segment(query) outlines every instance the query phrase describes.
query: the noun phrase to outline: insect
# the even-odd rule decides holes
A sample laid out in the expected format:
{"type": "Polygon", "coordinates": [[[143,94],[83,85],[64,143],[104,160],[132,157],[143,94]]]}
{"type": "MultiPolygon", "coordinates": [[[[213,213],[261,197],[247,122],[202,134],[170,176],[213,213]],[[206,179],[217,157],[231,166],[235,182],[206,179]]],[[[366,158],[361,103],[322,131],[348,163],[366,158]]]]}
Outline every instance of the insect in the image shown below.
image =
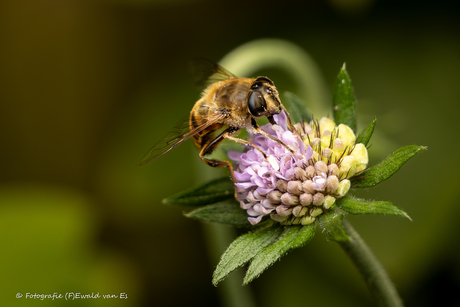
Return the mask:
{"type": "Polygon", "coordinates": [[[213,167],[228,167],[232,180],[236,183],[231,162],[206,158],[225,138],[243,145],[249,145],[260,151],[266,157],[262,150],[252,143],[234,136],[239,130],[244,128],[251,133],[259,133],[279,143],[291,152],[294,151],[280,140],[262,130],[255,119],[266,116],[271,124],[276,124],[272,116],[285,110],[291,131],[295,129],[285,108],[280,101],[278,92],[273,82],[268,77],[248,78],[241,78],[237,77],[217,64],[206,60],[199,60],[194,63],[201,71],[202,77],[196,82],[207,85],[200,98],[195,104],[191,111],[189,119],[177,124],[175,128],[149,150],[141,161],[139,165],[143,165],[163,155],[179,145],[187,139],[192,138],[195,144],[200,150],[199,157],[207,164],[213,167]],[[222,127],[226,127],[221,133],[217,133],[222,127]]]}

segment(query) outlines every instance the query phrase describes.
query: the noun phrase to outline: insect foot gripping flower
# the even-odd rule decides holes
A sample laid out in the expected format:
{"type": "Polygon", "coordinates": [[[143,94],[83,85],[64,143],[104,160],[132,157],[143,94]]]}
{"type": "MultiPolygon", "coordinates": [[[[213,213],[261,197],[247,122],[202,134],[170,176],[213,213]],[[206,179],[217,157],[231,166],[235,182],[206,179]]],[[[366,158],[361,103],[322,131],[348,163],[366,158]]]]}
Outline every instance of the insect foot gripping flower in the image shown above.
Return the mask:
{"type": "Polygon", "coordinates": [[[274,117],[278,125],[266,125],[261,128],[289,145],[296,152],[292,155],[284,146],[261,135],[254,135],[251,141],[266,153],[266,160],[259,151],[250,146],[244,153],[234,151],[227,153],[232,160],[238,161],[235,175],[241,208],[246,210],[249,222],[253,225],[258,224],[265,216],[284,225],[307,225],[313,223],[317,217],[332,208],[337,198],[343,197],[348,191],[351,185],[349,179],[366,168],[368,161],[367,149],[363,144],[356,144],[356,139],[354,133],[348,126],[341,124],[337,127],[331,119],[323,118],[319,121],[313,121],[309,124],[301,123],[295,125],[297,131],[291,131],[287,129],[286,116],[284,112],[274,117]]]}
{"type": "Polygon", "coordinates": [[[261,275],[264,271],[287,253],[308,243],[313,237],[318,225],[329,240],[336,242],[346,251],[363,274],[371,293],[385,306],[403,306],[396,290],[376,258],[347,221],[342,219],[345,213],[358,215],[374,214],[410,217],[401,209],[388,201],[362,200],[349,195],[349,189],[374,187],[392,176],[411,158],[426,148],[422,146],[410,145],[398,149],[378,164],[368,168],[368,154],[366,148],[370,142],[376,123],[375,119],[356,138],[356,104],[349,76],[344,66],[339,73],[333,95],[333,119],[324,118],[306,123],[301,121],[308,116],[302,102],[293,94],[285,95],[285,100],[290,106],[295,129],[288,129],[286,113],[281,113],[273,117],[277,124],[262,126],[264,131],[282,141],[293,149],[294,154],[280,144],[260,134],[251,135],[250,140],[260,151],[248,146],[244,152],[228,151],[229,159],[236,161],[235,170],[236,184],[226,177],[213,180],[165,199],[164,203],[193,207],[185,216],[208,222],[249,227],[249,232],[242,234],[231,243],[223,254],[214,272],[212,281],[215,286],[236,269],[249,263],[243,282],[246,285],[261,275]],[[238,192],[238,200],[233,199],[235,185],[238,192]]]}

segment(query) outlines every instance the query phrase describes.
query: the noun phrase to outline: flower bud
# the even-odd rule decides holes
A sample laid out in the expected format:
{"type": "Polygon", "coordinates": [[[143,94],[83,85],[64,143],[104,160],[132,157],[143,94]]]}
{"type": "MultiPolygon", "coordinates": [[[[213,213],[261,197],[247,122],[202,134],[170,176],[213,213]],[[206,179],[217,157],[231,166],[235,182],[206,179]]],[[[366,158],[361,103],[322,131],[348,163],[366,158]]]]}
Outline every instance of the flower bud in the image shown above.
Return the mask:
{"type": "Polygon", "coordinates": [[[281,201],[284,205],[289,206],[295,205],[299,204],[299,200],[298,196],[293,195],[289,193],[284,193],[281,197],[281,201]]]}
{"type": "Polygon", "coordinates": [[[336,126],[335,122],[331,119],[326,117],[322,117],[319,121],[320,132],[321,131],[323,132],[327,131],[332,132],[336,126]]]}
{"type": "Polygon", "coordinates": [[[312,180],[307,180],[302,183],[302,187],[303,191],[307,193],[312,194],[316,193],[316,192],[312,185],[313,184],[312,180]]]}
{"type": "Polygon", "coordinates": [[[349,178],[353,176],[356,172],[356,162],[353,156],[346,156],[341,160],[340,167],[340,177],[343,178],[349,178]]]}
{"type": "Polygon", "coordinates": [[[295,167],[294,170],[295,178],[299,179],[299,180],[303,181],[307,179],[307,175],[305,170],[300,167],[295,167]]]}
{"type": "Polygon", "coordinates": [[[320,193],[317,193],[313,195],[313,199],[312,202],[314,206],[318,206],[322,205],[322,204],[324,200],[324,194],[320,193]]]}
{"type": "Polygon", "coordinates": [[[323,149],[322,153],[323,157],[328,158],[333,154],[333,152],[330,148],[327,148],[323,149]]]}
{"type": "Polygon", "coordinates": [[[338,164],[333,163],[328,166],[328,171],[329,175],[333,175],[338,176],[339,174],[339,169],[337,165],[338,164]]]}
{"type": "Polygon", "coordinates": [[[327,167],[326,163],[322,161],[319,161],[315,163],[315,166],[316,172],[319,176],[322,173],[327,173],[328,168],[327,167]]]}
{"type": "Polygon", "coordinates": [[[327,189],[327,191],[332,192],[337,188],[339,184],[339,180],[337,176],[333,175],[329,176],[328,176],[326,185],[327,189]]]}
{"type": "Polygon", "coordinates": [[[340,182],[335,192],[335,195],[339,198],[340,198],[346,195],[346,194],[350,188],[351,184],[349,180],[347,179],[345,179],[340,182]]]}
{"type": "Polygon", "coordinates": [[[310,216],[315,217],[323,213],[323,210],[321,208],[318,207],[314,208],[314,209],[310,211],[310,216]]]}
{"type": "Polygon", "coordinates": [[[294,195],[300,195],[302,192],[302,185],[301,181],[289,181],[287,184],[287,192],[294,195]]]}
{"type": "Polygon", "coordinates": [[[302,216],[306,214],[308,210],[306,207],[299,205],[295,207],[294,207],[292,211],[292,214],[296,217],[302,216]]]}
{"type": "Polygon", "coordinates": [[[314,167],[315,166],[309,165],[305,170],[308,177],[309,178],[313,178],[315,175],[316,171],[314,167]]]}
{"type": "Polygon", "coordinates": [[[271,219],[277,222],[280,222],[281,223],[285,221],[289,218],[289,215],[282,216],[278,214],[272,213],[271,212],[270,217],[271,219]]]}
{"type": "Polygon", "coordinates": [[[343,142],[344,146],[353,146],[355,143],[356,139],[355,135],[353,131],[349,126],[342,124],[341,123],[338,127],[339,131],[339,137],[343,142]]]}
{"type": "Polygon", "coordinates": [[[308,206],[312,204],[313,197],[312,194],[306,193],[302,193],[299,198],[300,204],[304,206],[308,206]]]}
{"type": "Polygon", "coordinates": [[[283,192],[283,193],[287,191],[287,181],[280,179],[279,178],[276,182],[276,186],[279,191],[283,192]]]}
{"type": "Polygon", "coordinates": [[[276,207],[276,212],[279,216],[283,216],[282,217],[291,215],[292,211],[292,208],[288,208],[288,207],[284,205],[280,205],[276,207]]]}
{"type": "Polygon", "coordinates": [[[334,204],[336,199],[333,197],[329,195],[328,195],[326,196],[325,197],[323,203],[323,208],[327,210],[327,209],[331,208],[334,204]]]}
{"type": "Polygon", "coordinates": [[[302,217],[301,221],[299,222],[303,225],[308,225],[314,222],[317,219],[314,217],[312,217],[308,215],[304,215],[306,216],[302,217]]]}
{"type": "Polygon", "coordinates": [[[344,148],[345,147],[343,142],[340,138],[336,138],[333,143],[333,149],[336,151],[342,151],[344,148]]]}
{"type": "Polygon", "coordinates": [[[267,193],[267,199],[271,201],[273,203],[277,204],[281,203],[281,198],[282,194],[281,192],[277,190],[274,190],[267,193]]]}
{"type": "Polygon", "coordinates": [[[350,154],[355,158],[356,164],[356,172],[359,172],[363,170],[367,167],[368,161],[368,153],[366,148],[363,143],[360,143],[356,144],[352,153],[350,154]]]}

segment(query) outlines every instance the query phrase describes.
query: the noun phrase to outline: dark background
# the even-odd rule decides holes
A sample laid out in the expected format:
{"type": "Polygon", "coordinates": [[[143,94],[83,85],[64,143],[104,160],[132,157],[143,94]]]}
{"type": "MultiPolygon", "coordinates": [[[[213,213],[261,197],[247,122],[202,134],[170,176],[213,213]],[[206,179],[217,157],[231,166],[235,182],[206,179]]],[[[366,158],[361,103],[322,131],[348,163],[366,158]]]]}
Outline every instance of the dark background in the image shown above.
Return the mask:
{"type": "MultiPolygon", "coordinates": [[[[91,299],[74,301],[79,306],[121,305],[132,306],[225,306],[210,279],[217,260],[209,257],[201,223],[182,217],[181,210],[161,205],[161,199],[197,184],[201,170],[216,177],[226,173],[201,165],[191,141],[145,167],[136,166],[144,153],[181,118],[187,115],[199,95],[187,73],[187,61],[198,56],[217,61],[239,45],[260,38],[281,38],[299,45],[316,61],[331,92],[340,67],[346,61],[358,101],[360,128],[377,117],[377,129],[370,152],[370,165],[374,164],[399,147],[410,144],[427,145],[429,149],[410,161],[390,180],[371,190],[356,194],[365,198],[392,201],[409,213],[414,222],[395,217],[367,216],[348,217],[385,266],[407,306],[459,306],[460,274],[458,242],[460,205],[458,193],[459,173],[458,153],[460,149],[458,133],[460,56],[459,7],[452,1],[264,1],[42,0],[5,0],[0,4],[0,301],[9,306],[67,304],[62,301],[15,299],[16,293],[91,292],[127,294],[128,300],[91,299]]],[[[319,234],[304,248],[292,252],[260,277],[250,287],[259,306],[370,306],[372,301],[358,273],[336,243],[328,242],[319,234]]],[[[285,71],[266,71],[281,91],[297,91],[285,71]]]]}

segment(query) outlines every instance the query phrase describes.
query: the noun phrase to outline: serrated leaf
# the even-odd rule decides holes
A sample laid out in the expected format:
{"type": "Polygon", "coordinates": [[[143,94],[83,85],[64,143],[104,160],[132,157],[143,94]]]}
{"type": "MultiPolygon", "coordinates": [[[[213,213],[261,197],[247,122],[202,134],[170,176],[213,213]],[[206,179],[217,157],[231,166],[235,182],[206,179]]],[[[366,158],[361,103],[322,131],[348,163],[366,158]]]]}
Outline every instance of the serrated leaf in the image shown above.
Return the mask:
{"type": "Polygon", "coordinates": [[[200,207],[184,215],[187,217],[192,218],[206,222],[212,222],[232,225],[239,226],[251,226],[248,220],[248,216],[245,210],[241,209],[237,201],[235,200],[226,200],[224,201],[209,205],[200,207]]]}
{"type": "Polygon", "coordinates": [[[361,143],[367,146],[371,138],[375,128],[376,123],[376,119],[370,123],[361,133],[358,137],[356,141],[356,143],[361,143]]]}
{"type": "Polygon", "coordinates": [[[284,98],[283,102],[288,110],[291,118],[294,123],[302,122],[302,121],[306,122],[311,121],[312,117],[309,113],[306,108],[306,105],[298,96],[291,92],[285,92],[283,96],[284,96],[284,98]]]}
{"type": "Polygon", "coordinates": [[[310,241],[313,237],[315,233],[316,225],[316,223],[313,223],[302,227],[293,243],[292,244],[291,249],[293,249],[301,247],[310,241]]]}
{"type": "Polygon", "coordinates": [[[334,210],[331,210],[326,213],[319,216],[319,223],[325,233],[328,240],[339,242],[345,242],[350,240],[350,237],[346,234],[344,230],[341,222],[343,215],[335,212],[334,210]]]}
{"type": "Polygon", "coordinates": [[[257,231],[242,235],[232,242],[222,256],[213,275],[213,284],[216,285],[225,278],[234,270],[250,261],[258,253],[265,247],[276,241],[281,234],[280,229],[270,229],[264,228],[257,231]]]}
{"type": "Polygon", "coordinates": [[[264,271],[275,262],[289,251],[293,249],[301,246],[308,242],[313,237],[315,229],[315,223],[301,227],[296,226],[286,227],[282,234],[275,243],[264,248],[254,257],[246,273],[244,280],[244,284],[247,284],[259,276],[264,271]]]}
{"type": "Polygon", "coordinates": [[[214,203],[228,199],[234,198],[234,186],[232,181],[227,177],[217,178],[206,183],[177,194],[173,196],[164,199],[162,203],[168,204],[190,206],[202,206],[214,203]]]}
{"type": "Polygon", "coordinates": [[[367,188],[372,187],[384,181],[389,178],[401,168],[408,160],[421,151],[426,149],[426,147],[413,145],[409,145],[398,149],[394,152],[388,157],[380,163],[368,169],[360,174],[358,174],[356,179],[352,179],[352,188],[367,188]]]}
{"type": "Polygon", "coordinates": [[[389,215],[402,216],[410,219],[409,215],[401,209],[395,205],[389,202],[385,201],[368,201],[352,197],[353,196],[346,196],[346,197],[336,200],[336,205],[340,208],[346,212],[350,214],[372,214],[389,215]]]}
{"type": "Polygon", "coordinates": [[[356,103],[354,94],[349,75],[346,70],[345,63],[339,73],[336,82],[333,94],[333,113],[336,125],[343,124],[349,126],[356,134],[356,103]]]}

